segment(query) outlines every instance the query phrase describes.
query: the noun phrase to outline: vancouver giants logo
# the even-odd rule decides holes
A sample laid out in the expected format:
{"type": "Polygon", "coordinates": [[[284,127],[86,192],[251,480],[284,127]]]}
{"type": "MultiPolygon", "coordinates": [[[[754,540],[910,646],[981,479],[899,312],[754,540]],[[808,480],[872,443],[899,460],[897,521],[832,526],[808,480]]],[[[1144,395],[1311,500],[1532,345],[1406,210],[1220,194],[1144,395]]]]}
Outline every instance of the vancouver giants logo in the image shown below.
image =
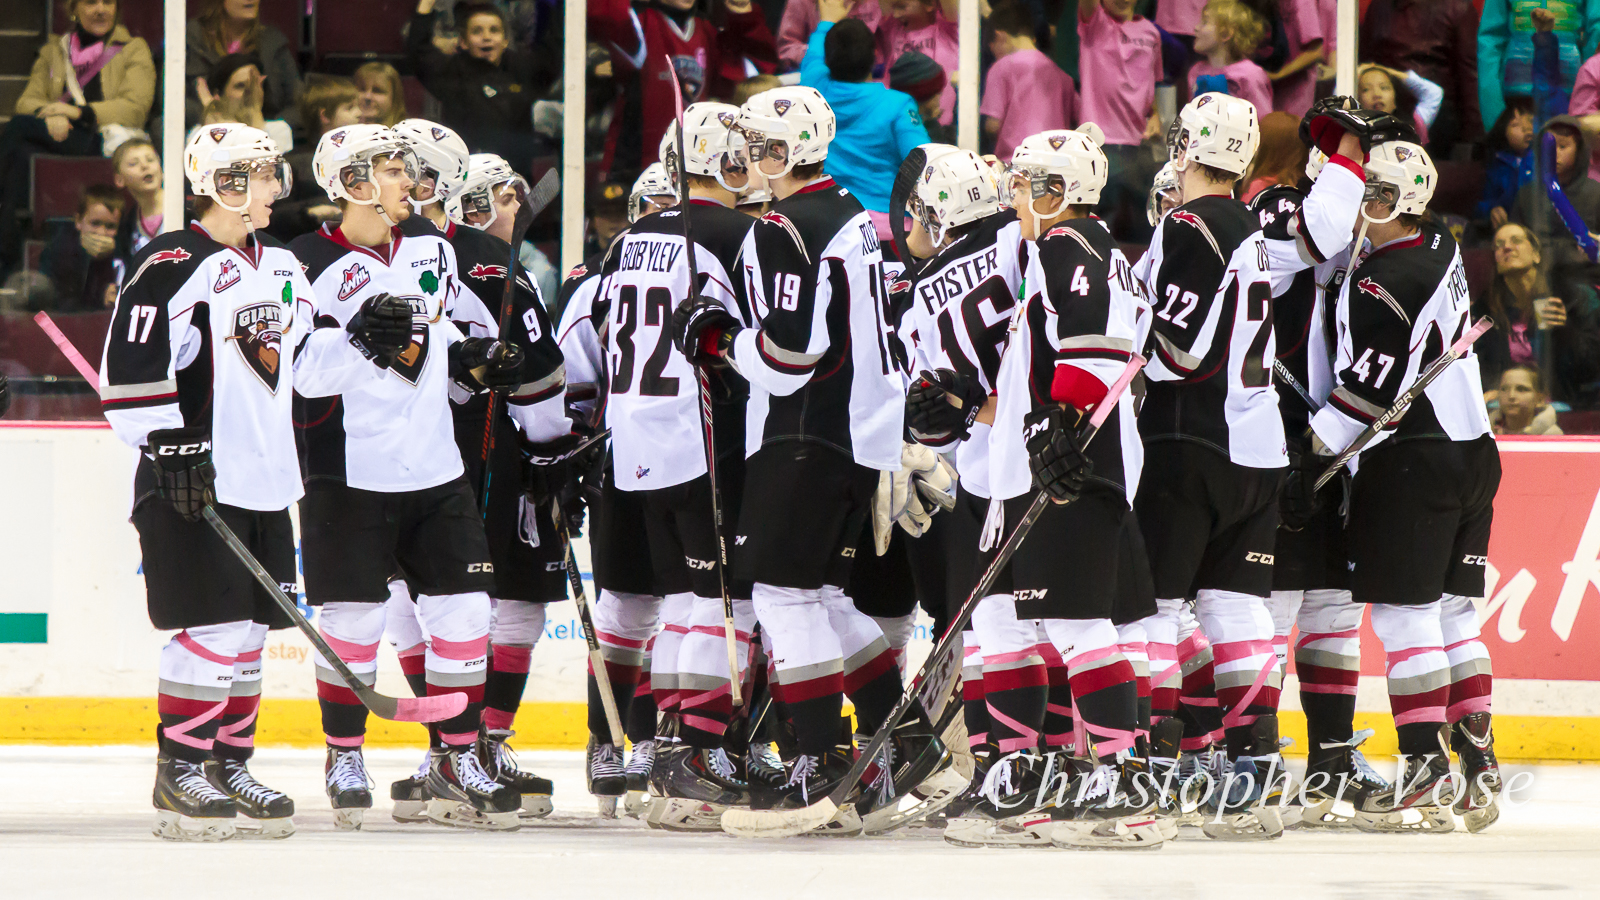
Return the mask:
{"type": "Polygon", "coordinates": [[[499,265],[487,265],[479,263],[474,265],[468,273],[469,277],[485,280],[492,278],[503,278],[507,276],[507,267],[499,265]]]}
{"type": "Polygon", "coordinates": [[[441,127],[432,127],[430,132],[434,141],[443,141],[446,137],[446,133],[441,127]]]}
{"type": "Polygon", "coordinates": [[[215,142],[220,143],[228,136],[229,129],[225,127],[214,127],[209,130],[209,135],[215,142]]]}
{"type": "Polygon", "coordinates": [[[283,308],[279,303],[263,302],[243,307],[235,312],[231,331],[226,339],[237,347],[246,365],[274,395],[279,384],[282,338],[283,308]]]}
{"type": "Polygon", "coordinates": [[[759,222],[776,225],[782,228],[786,231],[809,262],[809,255],[806,251],[804,242],[792,220],[780,213],[774,212],[769,212],[760,217],[759,222]]]}
{"type": "Polygon", "coordinates": [[[425,297],[413,295],[400,297],[411,306],[413,314],[413,330],[411,343],[395,357],[389,369],[409,384],[416,386],[419,381],[427,360],[430,334],[429,321],[430,317],[428,301],[425,297]]]}
{"type": "Polygon", "coordinates": [[[182,262],[192,258],[192,254],[181,248],[177,248],[172,250],[161,251],[154,254],[147,260],[146,265],[156,264],[166,262],[182,262]]]}
{"type": "Polygon", "coordinates": [[[782,98],[773,100],[773,109],[780,118],[785,115],[792,105],[792,101],[782,98]]]}
{"type": "Polygon", "coordinates": [[[588,270],[585,264],[579,264],[570,270],[567,274],[566,279],[571,280],[581,278],[588,274],[588,270]]]}
{"type": "Polygon", "coordinates": [[[345,300],[367,285],[370,281],[370,276],[366,269],[359,263],[355,263],[343,272],[343,280],[338,295],[339,300],[345,300]]]}
{"type": "Polygon", "coordinates": [[[1203,222],[1195,213],[1187,211],[1180,210],[1171,213],[1171,217],[1175,220],[1184,222],[1196,228],[1204,230],[1205,226],[1203,222]]]}
{"type": "Polygon", "coordinates": [[[224,259],[221,266],[218,277],[213,288],[214,293],[220,293],[240,281],[241,275],[237,263],[231,259],[224,259]]]}
{"type": "Polygon", "coordinates": [[[1364,292],[1391,305],[1397,305],[1395,298],[1380,285],[1368,276],[1359,281],[1357,287],[1364,292]]]}

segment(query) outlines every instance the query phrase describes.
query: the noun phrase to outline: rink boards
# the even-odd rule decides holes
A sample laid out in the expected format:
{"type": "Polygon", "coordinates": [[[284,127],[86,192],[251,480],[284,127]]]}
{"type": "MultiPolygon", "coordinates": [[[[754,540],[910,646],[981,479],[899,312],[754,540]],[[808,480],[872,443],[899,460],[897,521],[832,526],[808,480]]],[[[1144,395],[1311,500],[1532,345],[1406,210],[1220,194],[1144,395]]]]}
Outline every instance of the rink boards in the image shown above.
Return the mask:
{"type": "MultiPolygon", "coordinates": [[[[127,519],[133,455],[104,425],[0,422],[0,587],[0,743],[146,744],[153,734],[157,651],[170,634],[151,629],[146,615],[137,536],[127,519]]],[[[1504,472],[1491,547],[1489,599],[1480,604],[1485,640],[1493,657],[1498,739],[1502,757],[1532,759],[1600,759],[1600,598],[1600,438],[1513,438],[1500,440],[1504,472]]],[[[584,646],[571,602],[551,605],[544,635],[535,652],[523,711],[516,724],[522,746],[581,747],[584,735],[584,646]]],[[[266,745],[317,746],[321,739],[309,646],[296,632],[274,632],[265,651],[260,740],[266,745]]],[[[1363,643],[1363,677],[1358,698],[1358,725],[1377,729],[1377,746],[1386,752],[1394,742],[1382,680],[1384,656],[1368,630],[1363,643]]],[[[418,745],[421,728],[372,719],[368,739],[375,744],[418,745]]],[[[395,695],[407,692],[391,652],[380,653],[380,689],[395,695]]],[[[1284,733],[1304,740],[1292,678],[1284,693],[1284,733]]],[[[923,626],[910,649],[914,662],[927,650],[931,637],[923,626]]],[[[580,568],[587,568],[587,546],[579,539],[580,568]]]]}

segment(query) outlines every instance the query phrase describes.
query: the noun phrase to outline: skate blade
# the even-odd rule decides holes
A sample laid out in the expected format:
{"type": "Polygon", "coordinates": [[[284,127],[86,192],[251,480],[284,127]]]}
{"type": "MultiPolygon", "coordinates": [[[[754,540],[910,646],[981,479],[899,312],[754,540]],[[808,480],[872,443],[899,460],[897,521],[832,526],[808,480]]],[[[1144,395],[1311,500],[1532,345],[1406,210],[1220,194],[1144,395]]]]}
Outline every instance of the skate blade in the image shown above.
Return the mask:
{"type": "Polygon", "coordinates": [[[857,833],[861,822],[852,805],[840,809],[826,797],[803,808],[788,810],[759,810],[731,808],[723,815],[721,824],[725,832],[739,837],[760,838],[791,837],[833,827],[837,819],[847,826],[849,818],[854,818],[857,833]]]}
{"type": "Polygon", "coordinates": [[[598,817],[605,819],[613,819],[617,818],[617,805],[618,797],[607,795],[595,795],[597,805],[598,817]]]}
{"type": "Polygon", "coordinates": [[[1358,811],[1354,818],[1354,825],[1357,830],[1368,833],[1393,834],[1416,833],[1449,833],[1455,829],[1454,818],[1449,807],[1413,807],[1387,812],[1374,812],[1358,811]]]}
{"type": "Polygon", "coordinates": [[[905,797],[862,817],[863,832],[869,836],[882,835],[914,823],[942,810],[955,800],[970,784],[970,778],[963,778],[952,764],[923,782],[915,789],[913,799],[920,797],[913,806],[902,810],[899,804],[905,797]]]}
{"type": "Polygon", "coordinates": [[[647,815],[651,802],[651,798],[646,792],[629,790],[625,796],[623,802],[624,814],[631,818],[640,819],[647,815]]]}
{"type": "Polygon", "coordinates": [[[238,832],[235,820],[231,818],[208,818],[204,819],[185,816],[171,810],[157,810],[156,821],[151,834],[164,840],[179,842],[218,842],[234,839],[238,832]]]}
{"type": "Polygon", "coordinates": [[[554,809],[551,796],[542,794],[522,794],[521,799],[521,806],[517,813],[518,817],[525,820],[541,819],[550,815],[554,809]]]}
{"type": "Polygon", "coordinates": [[[396,823],[407,824],[427,823],[428,819],[426,812],[427,800],[395,800],[392,805],[391,816],[396,823]]]}
{"type": "Polygon", "coordinates": [[[365,808],[343,808],[334,810],[334,823],[337,830],[344,831],[361,831],[364,819],[365,808]]]}
{"type": "Polygon", "coordinates": [[[1486,830],[1498,820],[1500,814],[1497,802],[1491,801],[1488,805],[1477,809],[1470,810],[1462,814],[1463,821],[1469,833],[1476,834],[1486,830]]]}
{"type": "Polygon", "coordinates": [[[1205,820],[1201,826],[1202,833],[1207,837],[1215,840],[1241,842],[1274,840],[1282,836],[1284,829],[1281,813],[1276,807],[1260,806],[1241,813],[1229,814],[1215,814],[1205,820]]]}
{"type": "Polygon", "coordinates": [[[1160,818],[1146,815],[1093,822],[1058,822],[1051,833],[1051,844],[1057,848],[1076,850],[1127,850],[1140,851],[1161,849],[1169,838],[1160,818]]]}
{"type": "Polygon", "coordinates": [[[241,839],[252,840],[279,840],[287,838],[296,833],[296,828],[291,817],[285,817],[269,819],[252,819],[245,816],[236,826],[236,836],[241,839]]]}
{"type": "Polygon", "coordinates": [[[957,819],[950,822],[943,834],[944,841],[955,846],[970,848],[1047,848],[1052,846],[1052,833],[1057,823],[1047,815],[1039,816],[1019,816],[998,821],[976,818],[957,819]]]}
{"type": "Polygon", "coordinates": [[[1353,806],[1346,801],[1337,802],[1331,799],[1325,799],[1311,803],[1302,810],[1298,827],[1303,830],[1347,831],[1355,829],[1354,821],[1355,813],[1353,806]]]}
{"type": "Polygon", "coordinates": [[[847,805],[841,809],[832,817],[820,827],[803,833],[802,836],[829,837],[855,837],[861,835],[863,828],[862,820],[853,805],[847,805]]]}
{"type": "Polygon", "coordinates": [[[731,807],[683,798],[662,798],[652,806],[650,819],[652,827],[671,832],[685,833],[704,832],[720,832],[722,815],[731,807]]]}
{"type": "Polygon", "coordinates": [[[477,810],[469,804],[459,801],[437,798],[432,798],[428,801],[427,814],[428,820],[438,825],[488,831],[514,831],[521,827],[517,811],[503,812],[485,812],[477,810]]]}

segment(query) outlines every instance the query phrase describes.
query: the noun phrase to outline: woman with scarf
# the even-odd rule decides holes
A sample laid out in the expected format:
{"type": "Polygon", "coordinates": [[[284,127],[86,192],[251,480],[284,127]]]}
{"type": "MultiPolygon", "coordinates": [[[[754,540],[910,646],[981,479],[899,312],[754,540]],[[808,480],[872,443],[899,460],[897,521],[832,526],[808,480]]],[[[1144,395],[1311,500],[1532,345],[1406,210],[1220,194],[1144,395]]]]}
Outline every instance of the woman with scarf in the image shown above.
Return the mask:
{"type": "Polygon", "coordinates": [[[15,114],[0,133],[0,281],[10,273],[22,256],[22,228],[17,216],[28,204],[30,161],[37,153],[90,156],[102,153],[102,132],[113,126],[129,131],[143,128],[154,98],[156,75],[149,46],[118,23],[117,0],[70,0],[68,12],[73,26],[68,33],[51,38],[40,50],[27,85],[14,110],[15,114]]]}

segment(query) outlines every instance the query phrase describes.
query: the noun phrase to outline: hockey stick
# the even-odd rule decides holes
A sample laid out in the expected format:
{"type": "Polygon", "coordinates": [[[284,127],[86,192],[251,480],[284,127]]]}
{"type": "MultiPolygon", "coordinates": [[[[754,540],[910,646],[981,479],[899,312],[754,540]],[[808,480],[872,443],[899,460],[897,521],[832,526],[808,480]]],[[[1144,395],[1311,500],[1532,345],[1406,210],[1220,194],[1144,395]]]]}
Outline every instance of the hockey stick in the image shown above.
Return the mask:
{"type": "Polygon", "coordinates": [[[1465,354],[1473,343],[1493,326],[1492,319],[1485,315],[1458,339],[1449,349],[1422,372],[1412,386],[1398,396],[1394,404],[1366,427],[1344,451],[1337,455],[1315,484],[1314,490],[1319,491],[1329,481],[1388,425],[1400,419],[1409,407],[1448,366],[1465,354]]]}
{"type": "Polygon", "coordinates": [[[922,145],[914,148],[901,163],[892,186],[889,205],[891,235],[896,252],[905,268],[901,277],[907,281],[913,279],[920,265],[910,251],[906,234],[905,220],[909,201],[917,180],[927,162],[927,153],[922,145]]]}
{"type": "Polygon", "coordinates": [[[1545,190],[1550,203],[1575,241],[1591,263],[1600,260],[1600,247],[1581,216],[1572,205],[1556,175],[1555,150],[1555,135],[1547,131],[1541,138],[1540,174],[1545,180],[1545,190]]]}
{"type": "Polygon", "coordinates": [[[459,692],[412,698],[394,698],[379,693],[364,683],[346,665],[302,614],[291,599],[223,521],[209,503],[201,512],[205,520],[306,637],[317,651],[357,696],[365,707],[378,716],[387,720],[429,723],[446,720],[459,714],[467,708],[468,700],[466,693],[459,692]]]}
{"type": "MultiPolygon", "coordinates": [[[[549,204],[559,191],[559,179],[554,168],[548,170],[535,187],[523,195],[514,221],[509,260],[498,320],[498,340],[503,343],[507,341],[507,328],[512,307],[521,246],[524,238],[533,221],[549,204]]],[[[482,511],[486,519],[488,510],[492,473],[490,465],[494,443],[494,428],[497,391],[491,391],[487,402],[481,460],[483,472],[482,511]]]]}
{"type": "MultiPolygon", "coordinates": [[[[558,498],[552,498],[552,513],[555,527],[563,546],[565,564],[580,622],[587,646],[589,664],[594,676],[613,745],[619,748],[624,746],[626,737],[587,598],[579,571],[565,515],[558,498]]],[[[608,431],[587,442],[585,446],[608,433],[608,431]]]]}
{"type": "Polygon", "coordinates": [[[34,320],[86,381],[98,393],[99,374],[76,349],[65,335],[45,311],[40,311],[34,316],[34,320]]]}
{"type": "MultiPolygon", "coordinates": [[[[1002,545],[968,597],[872,739],[860,753],[849,771],[828,796],[807,806],[793,810],[766,810],[730,809],[721,817],[724,831],[742,837],[783,837],[799,835],[819,827],[832,820],[867,769],[883,750],[893,731],[918,697],[920,687],[945,661],[961,639],[961,632],[969,621],[976,607],[1051,501],[1049,495],[1039,490],[1017,526],[1002,545]]],[[[1145,361],[1135,354],[1091,416],[1084,438],[1084,447],[1093,439],[1145,361]]]]}
{"type": "MultiPolygon", "coordinates": [[[[718,549],[717,573],[723,609],[724,631],[730,682],[730,701],[735,708],[742,704],[742,682],[739,667],[733,605],[727,582],[728,557],[722,513],[723,507],[717,475],[710,376],[706,367],[695,365],[713,524],[713,531],[718,549]]],[[[689,215],[690,202],[687,167],[687,145],[684,133],[685,114],[682,93],[675,68],[669,56],[667,64],[672,80],[676,110],[677,158],[677,177],[680,194],[679,215],[682,225],[686,260],[689,272],[689,293],[692,298],[700,289],[694,246],[691,239],[689,215]]]]}
{"type": "Polygon", "coordinates": [[[1319,407],[1308,391],[1288,369],[1281,359],[1274,359],[1273,370],[1280,380],[1291,387],[1306,404],[1311,411],[1315,412],[1319,407]]]}

